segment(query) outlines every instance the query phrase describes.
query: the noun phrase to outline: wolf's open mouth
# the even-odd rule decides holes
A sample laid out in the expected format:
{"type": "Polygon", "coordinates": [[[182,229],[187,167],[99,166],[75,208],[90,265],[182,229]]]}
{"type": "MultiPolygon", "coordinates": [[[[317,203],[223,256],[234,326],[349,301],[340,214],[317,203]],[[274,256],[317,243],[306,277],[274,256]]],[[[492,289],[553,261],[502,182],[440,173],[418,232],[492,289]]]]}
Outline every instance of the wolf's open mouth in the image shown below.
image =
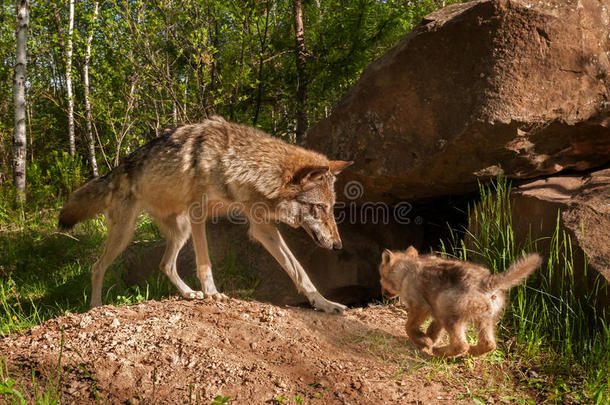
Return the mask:
{"type": "Polygon", "coordinates": [[[324,247],[321,243],[317,235],[313,232],[311,230],[306,224],[301,224],[302,227],[316,243],[317,244],[322,247],[324,247]]]}
{"type": "Polygon", "coordinates": [[[394,294],[390,292],[384,288],[382,286],[382,296],[383,296],[388,299],[392,299],[397,297],[398,295],[399,294],[394,294]]]}

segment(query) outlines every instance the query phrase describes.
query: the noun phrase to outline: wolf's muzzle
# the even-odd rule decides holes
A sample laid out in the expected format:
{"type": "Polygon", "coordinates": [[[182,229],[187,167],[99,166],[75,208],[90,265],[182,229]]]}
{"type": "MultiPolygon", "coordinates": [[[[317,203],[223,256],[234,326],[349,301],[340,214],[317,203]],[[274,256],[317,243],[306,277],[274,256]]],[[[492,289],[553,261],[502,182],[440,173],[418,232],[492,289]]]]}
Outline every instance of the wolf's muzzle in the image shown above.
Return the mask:
{"type": "Polygon", "coordinates": [[[397,295],[398,294],[393,294],[389,292],[389,291],[382,287],[382,296],[388,299],[392,299],[396,297],[397,295]]]}

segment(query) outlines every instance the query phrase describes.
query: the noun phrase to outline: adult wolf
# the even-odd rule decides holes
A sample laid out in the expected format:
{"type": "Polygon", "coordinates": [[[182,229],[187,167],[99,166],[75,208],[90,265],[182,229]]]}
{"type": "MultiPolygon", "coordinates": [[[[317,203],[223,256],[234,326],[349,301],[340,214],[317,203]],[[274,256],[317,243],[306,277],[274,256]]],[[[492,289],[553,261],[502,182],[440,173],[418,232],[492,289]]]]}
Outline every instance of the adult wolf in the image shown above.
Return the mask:
{"type": "Polygon", "coordinates": [[[213,281],[205,231],[206,218],[212,215],[224,214],[238,206],[250,223],[249,233],[271,253],[314,307],[322,311],[339,313],[346,309],[343,305],[329,301],[318,292],[274,225],[273,221],[280,221],[294,227],[302,227],[318,245],[328,249],[341,249],[342,244],[333,215],[335,200],[334,184],[336,176],[353,162],[329,161],[324,155],[278,140],[256,129],[228,122],[219,117],[213,117],[200,124],[183,126],[164,134],[130,154],[108,174],[90,181],[73,192],[60,212],[59,223],[63,229],[101,213],[105,213],[108,229],[104,252],[93,267],[91,307],[101,306],[101,290],[105,270],[131,241],[137,217],[142,210],[148,212],[164,234],[167,244],[160,266],[183,297],[225,299],[225,295],[218,292],[213,281]],[[177,255],[191,234],[196,255],[197,273],[203,291],[194,291],[179,277],[176,267],[177,255]]]}

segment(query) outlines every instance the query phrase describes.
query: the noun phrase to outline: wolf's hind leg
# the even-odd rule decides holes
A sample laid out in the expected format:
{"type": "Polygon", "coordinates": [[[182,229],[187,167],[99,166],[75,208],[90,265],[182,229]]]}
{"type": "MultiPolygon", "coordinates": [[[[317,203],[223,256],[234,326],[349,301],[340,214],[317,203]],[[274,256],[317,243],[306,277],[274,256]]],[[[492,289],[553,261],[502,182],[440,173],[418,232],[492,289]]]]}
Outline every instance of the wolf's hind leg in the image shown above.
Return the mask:
{"type": "Polygon", "coordinates": [[[90,306],[93,308],[102,305],[101,294],[104,276],[108,267],[121,252],[122,252],[132,239],[138,212],[134,202],[130,200],[123,200],[120,206],[116,205],[112,206],[107,209],[107,234],[103,253],[93,266],[92,271],[92,289],[90,306]]]}
{"type": "Polygon", "coordinates": [[[432,345],[435,345],[438,341],[440,336],[443,329],[442,323],[438,320],[437,319],[433,319],[427,329],[426,334],[430,339],[432,341],[432,345]]]}
{"type": "Polygon", "coordinates": [[[257,221],[250,221],[250,233],[253,238],[257,240],[270,252],[283,268],[290,277],[296,286],[298,291],[306,296],[311,304],[317,309],[329,313],[342,313],[346,308],[344,305],[330,301],[323,297],[317,290],[300,264],[289,249],[278,230],[274,225],[267,223],[257,223],[257,221]]]}
{"type": "Polygon", "coordinates": [[[456,357],[464,354],[468,351],[470,347],[466,339],[465,333],[466,331],[466,323],[459,319],[452,322],[445,322],[446,329],[450,339],[450,344],[446,346],[438,347],[433,348],[433,352],[436,356],[443,357],[456,357]]]}
{"type": "Polygon", "coordinates": [[[199,291],[192,290],[178,275],[176,263],[178,255],[180,251],[188,239],[190,232],[189,222],[185,216],[176,215],[172,215],[156,221],[159,225],[166,239],[166,248],[160,264],[160,268],[168,277],[171,282],[179,291],[184,298],[191,299],[200,299],[204,298],[203,293],[199,291]]]}
{"type": "Polygon", "coordinates": [[[474,346],[470,346],[469,353],[473,356],[479,356],[487,353],[491,351],[495,350],[496,346],[495,337],[495,323],[493,319],[486,319],[476,323],[479,329],[478,338],[478,343],[474,346]]]}
{"type": "Polygon", "coordinates": [[[229,298],[226,295],[218,292],[214,282],[211,266],[211,262],[209,257],[207,241],[205,225],[205,220],[195,220],[191,219],[192,236],[193,240],[193,246],[196,254],[197,270],[197,275],[201,283],[205,297],[211,297],[216,300],[225,300],[229,298]]]}

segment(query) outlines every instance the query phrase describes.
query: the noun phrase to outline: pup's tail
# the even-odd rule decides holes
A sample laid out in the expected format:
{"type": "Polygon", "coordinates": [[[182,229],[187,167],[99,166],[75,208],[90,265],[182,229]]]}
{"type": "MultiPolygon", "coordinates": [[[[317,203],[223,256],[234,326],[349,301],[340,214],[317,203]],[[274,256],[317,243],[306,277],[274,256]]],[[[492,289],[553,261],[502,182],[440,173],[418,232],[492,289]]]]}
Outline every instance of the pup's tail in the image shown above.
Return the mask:
{"type": "Polygon", "coordinates": [[[103,177],[99,177],[89,181],[71,193],[66,204],[61,209],[58,222],[60,228],[66,230],[71,228],[76,224],[87,219],[92,218],[103,211],[106,207],[106,198],[111,191],[109,175],[103,177]]]}
{"type": "Polygon", "coordinates": [[[523,283],[528,276],[542,264],[542,259],[540,255],[536,253],[531,253],[513,263],[508,269],[501,273],[491,275],[487,281],[486,289],[489,291],[501,290],[505,291],[510,289],[523,283]]]}

